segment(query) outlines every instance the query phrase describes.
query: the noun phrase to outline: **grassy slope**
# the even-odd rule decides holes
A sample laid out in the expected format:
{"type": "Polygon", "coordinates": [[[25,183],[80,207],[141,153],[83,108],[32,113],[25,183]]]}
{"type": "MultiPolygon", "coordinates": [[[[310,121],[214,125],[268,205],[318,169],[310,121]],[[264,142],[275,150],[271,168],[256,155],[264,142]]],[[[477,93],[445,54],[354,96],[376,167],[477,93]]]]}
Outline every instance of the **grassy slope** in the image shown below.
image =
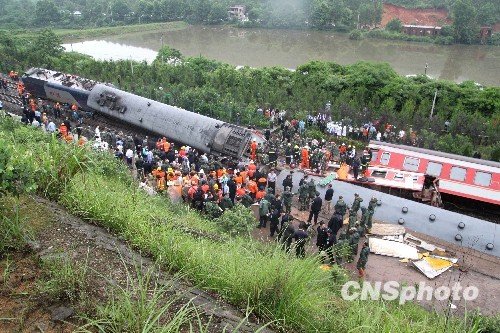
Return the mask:
{"type": "Polygon", "coordinates": [[[211,222],[201,218],[195,213],[168,203],[166,198],[152,198],[139,191],[126,172],[118,166],[111,156],[92,153],[80,148],[65,145],[34,130],[0,122],[0,137],[15,148],[15,155],[23,158],[23,163],[29,163],[38,176],[39,192],[59,200],[75,214],[93,221],[124,237],[135,247],[159,260],[165,267],[180,271],[187,277],[208,290],[215,291],[225,299],[244,308],[248,307],[261,317],[275,321],[274,327],[290,331],[315,332],[477,332],[477,327],[470,327],[463,321],[452,319],[447,322],[443,316],[428,312],[414,304],[399,305],[391,302],[346,302],[340,299],[338,292],[342,281],[319,269],[319,263],[313,258],[299,260],[284,253],[279,249],[246,238],[237,238],[220,243],[187,234],[177,229],[176,224],[180,223],[208,231],[218,229],[211,222]]]}
{"type": "MultiPolygon", "coordinates": [[[[72,40],[99,37],[129,33],[152,31],[172,31],[184,29],[189,25],[182,21],[174,21],[176,22],[156,23],[130,25],[110,27],[104,27],[84,29],[54,29],[53,31],[64,40],[72,40]]],[[[40,30],[17,30],[11,32],[19,37],[27,37],[32,36],[40,30]]]]}

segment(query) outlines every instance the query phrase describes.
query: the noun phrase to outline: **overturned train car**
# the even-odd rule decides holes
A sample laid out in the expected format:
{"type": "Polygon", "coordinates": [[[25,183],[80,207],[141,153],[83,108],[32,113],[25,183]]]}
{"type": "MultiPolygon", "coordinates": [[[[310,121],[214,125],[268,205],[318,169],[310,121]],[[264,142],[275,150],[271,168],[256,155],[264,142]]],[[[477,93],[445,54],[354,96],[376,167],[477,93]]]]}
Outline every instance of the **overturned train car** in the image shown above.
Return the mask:
{"type": "Polygon", "coordinates": [[[119,90],[111,85],[104,84],[78,77],[40,68],[32,68],[23,75],[22,80],[27,90],[37,97],[65,103],[77,104],[80,108],[98,112],[145,130],[167,137],[175,141],[185,143],[200,151],[239,158],[245,154],[252,137],[251,131],[241,127],[175,107],[119,90]]]}

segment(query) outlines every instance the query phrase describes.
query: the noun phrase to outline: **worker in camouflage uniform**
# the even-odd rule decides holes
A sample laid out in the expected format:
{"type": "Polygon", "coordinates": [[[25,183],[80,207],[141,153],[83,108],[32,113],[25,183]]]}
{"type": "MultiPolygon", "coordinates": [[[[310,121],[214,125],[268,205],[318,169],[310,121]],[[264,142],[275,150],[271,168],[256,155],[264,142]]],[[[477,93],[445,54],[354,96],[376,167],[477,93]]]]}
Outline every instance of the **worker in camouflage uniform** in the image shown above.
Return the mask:
{"type": "Polygon", "coordinates": [[[378,200],[374,197],[373,196],[369,203],[368,210],[367,208],[368,213],[366,222],[366,226],[367,232],[371,232],[370,231],[372,227],[372,220],[375,210],[376,205],[378,200]]]}
{"type": "Polygon", "coordinates": [[[335,205],[334,210],[339,213],[343,218],[347,210],[347,206],[343,199],[343,196],[340,196],[339,199],[335,205]]]}
{"type": "Polygon", "coordinates": [[[356,214],[351,211],[349,212],[348,227],[349,228],[355,227],[354,226],[354,225],[357,221],[357,214],[356,214]]]}
{"type": "Polygon", "coordinates": [[[370,201],[369,202],[368,209],[374,211],[375,211],[375,209],[377,205],[378,199],[376,197],[372,197],[370,201]]]}
{"type": "Polygon", "coordinates": [[[361,215],[360,223],[361,227],[365,228],[366,230],[366,226],[368,221],[368,212],[367,208],[363,206],[362,208],[361,206],[362,217],[361,215]]]}
{"type": "Polygon", "coordinates": [[[230,198],[228,193],[226,193],[221,201],[219,205],[222,210],[225,211],[232,208],[234,205],[230,198]]]}
{"type": "Polygon", "coordinates": [[[356,221],[354,225],[355,229],[356,227],[357,233],[358,233],[360,238],[365,236],[365,231],[364,227],[361,226],[359,221],[356,221]]]}
{"type": "Polygon", "coordinates": [[[283,199],[284,211],[286,213],[291,213],[291,208],[293,197],[294,194],[290,191],[290,187],[286,187],[284,192],[282,194],[283,199]]]}
{"type": "Polygon", "coordinates": [[[264,198],[273,206],[275,205],[276,198],[274,194],[273,193],[273,189],[271,188],[267,188],[267,193],[264,198]]]}
{"type": "Polygon", "coordinates": [[[308,190],[309,186],[308,183],[303,183],[299,188],[298,192],[299,196],[299,204],[300,202],[299,210],[302,211],[307,210],[309,206],[309,194],[308,190]]]}
{"type": "Polygon", "coordinates": [[[314,179],[310,179],[309,183],[308,184],[308,198],[309,196],[308,207],[309,205],[309,201],[315,199],[316,197],[317,190],[316,189],[316,185],[314,181],[314,179]]]}
{"type": "Polygon", "coordinates": [[[358,269],[359,277],[362,278],[365,276],[365,271],[368,258],[370,251],[369,245],[368,241],[365,241],[358,260],[356,268],[358,269]]]}
{"type": "Polygon", "coordinates": [[[360,237],[355,227],[353,227],[349,229],[349,244],[351,248],[351,254],[350,261],[352,261],[357,254],[358,250],[358,245],[360,237]]]}
{"type": "Polygon", "coordinates": [[[354,201],[351,207],[350,212],[352,214],[357,215],[357,213],[360,208],[361,202],[363,202],[363,199],[358,195],[360,194],[356,193],[354,195],[354,201]]]}
{"type": "Polygon", "coordinates": [[[253,200],[251,196],[249,194],[249,190],[247,189],[246,188],[245,193],[241,199],[241,204],[246,207],[248,208],[253,204],[253,200]]]}

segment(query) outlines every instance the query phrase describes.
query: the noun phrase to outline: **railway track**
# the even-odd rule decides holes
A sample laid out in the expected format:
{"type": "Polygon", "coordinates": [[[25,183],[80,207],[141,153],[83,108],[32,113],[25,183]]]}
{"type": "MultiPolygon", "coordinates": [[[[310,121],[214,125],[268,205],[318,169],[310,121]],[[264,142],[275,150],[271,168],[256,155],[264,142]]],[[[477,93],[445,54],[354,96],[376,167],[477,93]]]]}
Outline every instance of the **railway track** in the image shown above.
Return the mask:
{"type": "Polygon", "coordinates": [[[20,97],[16,95],[11,92],[7,91],[8,92],[2,91],[0,91],[0,100],[14,105],[22,106],[22,101],[20,97]]]}

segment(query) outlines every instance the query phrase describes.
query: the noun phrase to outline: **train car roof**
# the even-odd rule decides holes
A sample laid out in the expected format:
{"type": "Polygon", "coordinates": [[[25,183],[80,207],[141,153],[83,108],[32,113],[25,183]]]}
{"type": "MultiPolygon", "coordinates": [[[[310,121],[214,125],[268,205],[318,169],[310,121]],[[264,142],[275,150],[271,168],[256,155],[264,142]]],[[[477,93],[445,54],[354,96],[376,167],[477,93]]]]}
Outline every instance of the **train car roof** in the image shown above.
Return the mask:
{"type": "Polygon", "coordinates": [[[498,162],[480,159],[474,158],[443,152],[427,149],[410,146],[394,144],[373,140],[371,140],[369,144],[372,145],[386,147],[410,151],[418,153],[423,154],[456,160],[465,162],[497,168],[497,172],[500,172],[500,163],[498,162]]]}
{"type": "Polygon", "coordinates": [[[39,68],[31,68],[27,70],[23,76],[23,78],[33,78],[60,85],[73,88],[82,90],[89,91],[95,86],[97,82],[92,80],[86,79],[75,75],[71,75],[60,72],[39,68]]]}

